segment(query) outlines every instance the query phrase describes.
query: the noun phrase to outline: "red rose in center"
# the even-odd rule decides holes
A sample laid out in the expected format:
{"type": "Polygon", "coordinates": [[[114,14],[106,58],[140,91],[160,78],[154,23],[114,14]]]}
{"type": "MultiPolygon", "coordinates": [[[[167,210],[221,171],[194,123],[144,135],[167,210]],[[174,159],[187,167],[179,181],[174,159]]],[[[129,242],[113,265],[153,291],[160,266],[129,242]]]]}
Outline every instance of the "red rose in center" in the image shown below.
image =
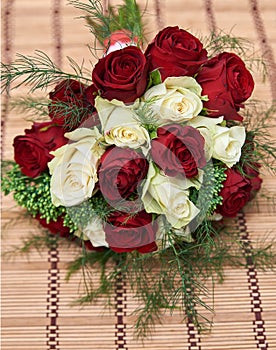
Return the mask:
{"type": "Polygon", "coordinates": [[[190,126],[182,126],[178,124],[171,124],[158,128],[157,133],[158,137],[152,140],[151,154],[154,161],[165,173],[166,175],[171,176],[183,175],[189,178],[196,176],[198,173],[198,168],[202,168],[206,165],[206,161],[204,153],[204,139],[197,129],[190,126]]]}
{"type": "Polygon", "coordinates": [[[119,202],[123,199],[128,198],[131,194],[135,192],[141,180],[146,176],[148,169],[148,163],[143,155],[131,149],[126,148],[112,147],[107,150],[102,157],[99,172],[99,184],[101,191],[105,198],[112,202],[117,201],[119,202]]]}

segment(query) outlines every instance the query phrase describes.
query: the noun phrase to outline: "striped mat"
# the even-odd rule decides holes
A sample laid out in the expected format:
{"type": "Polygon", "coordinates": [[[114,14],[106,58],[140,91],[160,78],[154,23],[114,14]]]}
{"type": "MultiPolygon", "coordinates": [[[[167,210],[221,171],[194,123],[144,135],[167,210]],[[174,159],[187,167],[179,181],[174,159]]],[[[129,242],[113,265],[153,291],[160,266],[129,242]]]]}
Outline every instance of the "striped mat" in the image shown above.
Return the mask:
{"type": "MultiPolygon", "coordinates": [[[[133,338],[133,318],[131,314],[136,305],[126,281],[119,278],[113,296],[113,305],[109,308],[104,308],[104,299],[82,308],[71,304],[78,295],[80,284],[80,276],[73,277],[69,283],[65,282],[66,266],[78,252],[64,245],[57,245],[49,250],[35,251],[27,256],[18,256],[8,260],[2,259],[2,350],[116,350],[121,349],[136,350],[140,349],[163,350],[231,350],[276,349],[276,272],[265,272],[250,265],[250,258],[246,268],[225,268],[225,283],[215,286],[213,328],[209,334],[199,334],[192,323],[184,322],[179,314],[164,315],[163,324],[157,324],[155,333],[143,343],[133,338]]],[[[264,56],[268,63],[268,77],[264,83],[260,73],[255,74],[256,86],[254,97],[269,104],[276,99],[276,77],[275,62],[276,40],[276,2],[268,0],[150,0],[145,14],[148,38],[152,38],[158,30],[167,25],[178,25],[191,31],[196,35],[205,35],[218,29],[252,41],[258,54],[264,56]]],[[[6,63],[13,61],[16,53],[31,54],[37,49],[44,51],[66,70],[68,63],[65,56],[70,56],[78,62],[93,60],[86,44],[93,45],[94,41],[82,20],[76,18],[79,12],[61,0],[2,0],[2,60],[6,63]]],[[[237,217],[241,238],[246,244],[245,256],[250,256],[250,251],[257,240],[266,237],[269,241],[276,238],[276,225],[275,210],[261,198],[258,207],[251,207],[237,217]]],[[[15,220],[21,209],[16,207],[11,197],[4,197],[2,203],[2,249],[7,250],[20,243],[21,238],[39,229],[27,219],[15,220]]],[[[30,124],[21,115],[9,109],[9,96],[2,96],[2,155],[4,159],[13,159],[12,142],[14,137],[30,124]]],[[[269,191],[275,191],[276,179],[267,173],[264,177],[264,187],[269,191]]],[[[23,95],[27,90],[13,91],[13,96],[23,95]]],[[[103,7],[108,8],[108,0],[102,0],[103,7]]],[[[146,0],[140,0],[141,7],[145,8],[146,0]]],[[[276,137],[275,124],[270,128],[276,137]]],[[[95,282],[99,273],[94,270],[95,282]]]]}

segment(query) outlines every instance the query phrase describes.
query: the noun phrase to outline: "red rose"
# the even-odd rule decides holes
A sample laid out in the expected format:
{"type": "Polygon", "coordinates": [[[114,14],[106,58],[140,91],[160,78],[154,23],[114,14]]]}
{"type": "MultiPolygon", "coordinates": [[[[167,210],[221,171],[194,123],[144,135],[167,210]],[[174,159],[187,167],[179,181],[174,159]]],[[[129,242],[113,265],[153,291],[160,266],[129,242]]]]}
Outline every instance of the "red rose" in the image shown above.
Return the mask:
{"type": "Polygon", "coordinates": [[[250,196],[250,200],[254,198],[259,190],[260,190],[262,182],[263,181],[259,176],[260,173],[258,169],[262,166],[261,165],[257,163],[251,163],[253,164],[248,164],[244,166],[243,170],[248,177],[249,180],[251,184],[252,188],[250,196]]]}
{"type": "Polygon", "coordinates": [[[123,213],[118,211],[112,213],[108,218],[109,222],[105,225],[104,229],[106,234],[106,240],[112,250],[121,253],[136,250],[143,254],[157,250],[157,246],[155,242],[156,233],[158,226],[156,221],[153,222],[152,215],[143,210],[136,215],[123,213]]]}
{"type": "Polygon", "coordinates": [[[146,176],[148,169],[148,163],[143,155],[131,149],[126,148],[112,147],[107,150],[102,156],[99,171],[99,183],[100,189],[104,197],[110,201],[120,201],[124,198],[128,198],[131,194],[135,192],[141,180],[146,176]]]}
{"type": "Polygon", "coordinates": [[[47,222],[45,218],[41,218],[40,214],[37,214],[35,218],[35,219],[39,221],[40,225],[48,229],[51,233],[56,234],[57,234],[62,237],[69,237],[70,233],[70,229],[64,225],[62,216],[59,216],[56,221],[52,220],[49,222],[47,222]]]}
{"type": "Polygon", "coordinates": [[[242,121],[243,118],[237,113],[241,107],[243,107],[242,103],[248,99],[251,95],[254,87],[254,81],[250,72],[246,68],[244,63],[235,53],[227,53],[225,52],[211,59],[203,66],[196,79],[201,86],[203,90],[202,94],[208,95],[209,101],[203,103],[205,108],[209,109],[208,114],[209,117],[215,117],[223,115],[226,120],[235,120],[242,121]]]}
{"type": "Polygon", "coordinates": [[[172,124],[157,128],[157,133],[158,137],[152,140],[151,149],[151,154],[154,161],[165,173],[166,175],[171,176],[183,175],[189,178],[196,176],[198,173],[198,168],[203,168],[206,164],[206,160],[204,154],[204,139],[198,130],[190,126],[182,126],[178,124],[172,124]]]}
{"type": "Polygon", "coordinates": [[[49,106],[49,115],[53,122],[66,127],[66,128],[73,129],[77,127],[86,119],[87,119],[94,110],[93,85],[91,87],[87,87],[83,84],[78,81],[71,79],[61,81],[49,95],[51,102],[49,106]],[[72,118],[74,121],[72,124],[72,118]]]}
{"type": "Polygon", "coordinates": [[[92,75],[92,79],[95,86],[100,92],[101,96],[109,100],[116,99],[120,100],[126,103],[134,102],[136,98],[140,97],[146,89],[148,77],[148,67],[145,56],[140,49],[134,46],[128,46],[128,47],[112,52],[99,60],[94,69],[92,75]]]}
{"type": "Polygon", "coordinates": [[[34,123],[31,129],[25,129],[25,135],[19,135],[15,137],[13,145],[14,147],[14,158],[16,163],[20,165],[22,173],[30,177],[35,178],[47,169],[47,163],[54,157],[49,152],[58,148],[67,143],[68,140],[64,137],[64,131],[61,126],[53,125],[52,122],[45,122],[41,123],[34,123]]]}
{"type": "Polygon", "coordinates": [[[251,181],[244,176],[235,169],[231,168],[226,170],[227,179],[223,183],[223,187],[219,194],[223,199],[222,204],[217,207],[216,211],[223,216],[228,217],[235,217],[236,215],[245,205],[250,199],[250,195],[252,188],[251,181]]]}
{"type": "Polygon", "coordinates": [[[194,36],[188,32],[176,26],[174,27],[168,27],[159,32],[151,44],[150,43],[146,50],[145,55],[150,64],[150,71],[157,69],[160,71],[163,80],[170,76],[193,76],[198,70],[201,65],[207,61],[207,51],[203,47],[202,43],[194,36]]]}

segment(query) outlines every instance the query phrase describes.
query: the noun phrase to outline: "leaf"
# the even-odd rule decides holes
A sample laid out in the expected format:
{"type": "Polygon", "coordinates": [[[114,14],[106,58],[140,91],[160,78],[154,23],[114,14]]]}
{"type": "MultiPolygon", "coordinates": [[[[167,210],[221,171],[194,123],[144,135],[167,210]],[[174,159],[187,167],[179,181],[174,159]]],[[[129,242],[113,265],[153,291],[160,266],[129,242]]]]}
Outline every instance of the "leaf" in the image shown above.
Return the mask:
{"type": "Polygon", "coordinates": [[[150,73],[148,85],[146,90],[147,90],[151,87],[162,83],[162,80],[160,72],[158,69],[153,70],[151,73],[150,73]]]}

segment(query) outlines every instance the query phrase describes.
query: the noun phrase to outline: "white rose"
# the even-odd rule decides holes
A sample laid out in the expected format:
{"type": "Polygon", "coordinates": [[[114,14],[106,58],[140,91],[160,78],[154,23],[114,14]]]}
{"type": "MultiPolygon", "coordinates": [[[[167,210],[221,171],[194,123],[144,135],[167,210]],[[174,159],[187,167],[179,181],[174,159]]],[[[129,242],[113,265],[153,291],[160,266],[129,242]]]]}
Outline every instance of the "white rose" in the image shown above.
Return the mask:
{"type": "Polygon", "coordinates": [[[216,128],[217,124],[219,124],[223,122],[223,117],[213,118],[208,117],[204,116],[198,116],[193,119],[187,122],[187,125],[189,125],[197,129],[201,134],[204,138],[205,142],[204,145],[205,157],[207,162],[210,160],[213,154],[214,150],[214,143],[213,136],[214,136],[216,132],[216,128]]]}
{"type": "Polygon", "coordinates": [[[103,228],[103,223],[100,217],[99,217],[95,215],[88,225],[84,228],[83,227],[83,232],[85,236],[89,239],[94,247],[98,247],[103,246],[107,247],[109,246],[105,239],[106,237],[105,232],[103,228]]]}
{"type": "Polygon", "coordinates": [[[54,157],[48,164],[51,176],[50,186],[52,201],[55,206],[62,205],[68,207],[79,204],[91,197],[97,180],[97,170],[100,157],[104,152],[104,148],[101,147],[99,143],[102,137],[97,128],[92,129],[80,128],[64,135],[73,142],[65,145],[50,153],[54,155],[54,157]]]}
{"type": "Polygon", "coordinates": [[[194,78],[185,76],[185,77],[167,77],[164,82],[151,88],[145,93],[144,98],[146,102],[149,101],[151,107],[155,113],[159,116],[161,125],[173,122],[180,123],[186,122],[199,114],[203,107],[201,96],[201,88],[194,78]]]}
{"type": "Polygon", "coordinates": [[[235,126],[228,128],[229,127],[218,125],[223,122],[223,117],[213,118],[202,116],[197,116],[197,117],[187,123],[187,124],[196,128],[201,133],[205,140],[205,154],[207,162],[211,157],[220,160],[224,163],[229,167],[231,167],[239,161],[241,154],[241,149],[245,141],[246,135],[245,128],[241,126],[235,126]]]}
{"type": "Polygon", "coordinates": [[[98,96],[95,101],[95,106],[98,112],[105,138],[106,143],[115,145],[122,148],[126,147],[134,149],[141,148],[142,152],[147,155],[150,148],[150,137],[146,129],[140,123],[136,114],[133,109],[136,104],[127,106],[122,102],[117,100],[108,101],[98,96]]]}
{"type": "Polygon", "coordinates": [[[147,178],[143,186],[141,199],[147,212],[152,212],[158,214],[164,214],[166,218],[173,228],[178,229],[185,226],[190,223],[193,218],[199,213],[199,209],[189,200],[189,192],[188,188],[191,186],[190,182],[187,182],[185,178],[175,177],[169,177],[160,173],[154,165],[150,162],[147,178]]]}
{"type": "Polygon", "coordinates": [[[220,160],[224,163],[229,167],[231,167],[235,164],[240,160],[241,153],[241,149],[245,141],[246,135],[245,128],[241,126],[234,126],[230,128],[226,127],[216,126],[215,134],[213,138],[213,155],[212,153],[213,158],[220,160]]]}

